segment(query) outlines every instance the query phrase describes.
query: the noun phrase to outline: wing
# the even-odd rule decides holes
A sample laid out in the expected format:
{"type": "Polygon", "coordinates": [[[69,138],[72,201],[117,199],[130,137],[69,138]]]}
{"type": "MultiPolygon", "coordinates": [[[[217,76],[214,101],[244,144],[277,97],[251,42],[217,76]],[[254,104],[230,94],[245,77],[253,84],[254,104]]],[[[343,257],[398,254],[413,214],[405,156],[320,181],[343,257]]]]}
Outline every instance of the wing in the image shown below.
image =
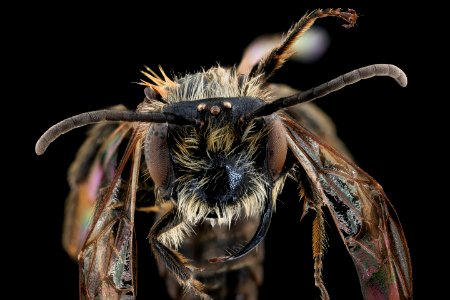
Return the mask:
{"type": "MultiPolygon", "coordinates": [[[[117,164],[118,148],[127,136],[130,130],[130,125],[126,123],[115,123],[111,122],[98,124],[91,129],[88,137],[79,150],[75,159],[70,168],[68,174],[68,179],[71,189],[65,205],[65,216],[63,230],[63,247],[72,258],[76,260],[79,252],[85,241],[89,224],[94,212],[98,195],[101,189],[107,186],[113,178],[117,164]]],[[[112,109],[125,110],[124,106],[117,106],[112,109]]]]}
{"type": "Polygon", "coordinates": [[[80,274],[80,299],[134,299],[136,294],[135,248],[134,233],[134,218],[136,194],[138,188],[142,141],[137,134],[133,134],[124,155],[110,184],[103,194],[99,195],[95,210],[84,245],[78,257],[80,274]],[[129,175],[121,176],[129,170],[129,175]]]}
{"type": "Polygon", "coordinates": [[[288,144],[290,149],[300,165],[305,171],[315,198],[329,209],[346,247],[354,262],[359,278],[364,299],[412,299],[412,278],[409,252],[403,231],[396,212],[383,191],[382,187],[371,177],[332,148],[322,142],[314,135],[287,116],[283,115],[283,121],[286,127],[288,144]]]}

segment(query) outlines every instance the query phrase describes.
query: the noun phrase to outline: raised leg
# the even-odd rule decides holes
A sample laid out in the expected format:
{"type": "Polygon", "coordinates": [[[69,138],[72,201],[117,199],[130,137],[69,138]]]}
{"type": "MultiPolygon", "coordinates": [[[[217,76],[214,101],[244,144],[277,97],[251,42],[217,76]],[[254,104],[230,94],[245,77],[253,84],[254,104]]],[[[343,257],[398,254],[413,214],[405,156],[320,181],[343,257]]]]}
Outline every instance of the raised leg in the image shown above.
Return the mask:
{"type": "Polygon", "coordinates": [[[322,270],[323,266],[322,261],[324,254],[326,250],[326,234],[324,224],[324,218],[322,209],[320,206],[316,206],[316,216],[313,222],[312,241],[313,252],[314,264],[314,271],[315,285],[320,289],[321,295],[322,300],[328,300],[329,296],[324,284],[322,277],[322,270]]]}
{"type": "Polygon", "coordinates": [[[184,256],[178,252],[167,247],[159,241],[158,237],[163,233],[173,228],[182,222],[177,216],[176,211],[173,207],[155,223],[151,229],[148,237],[150,241],[151,247],[154,254],[158,261],[164,265],[174,276],[179,283],[181,285],[186,289],[192,291],[203,299],[210,299],[210,297],[203,292],[204,288],[201,282],[194,278],[193,272],[196,268],[189,264],[184,256]]]}

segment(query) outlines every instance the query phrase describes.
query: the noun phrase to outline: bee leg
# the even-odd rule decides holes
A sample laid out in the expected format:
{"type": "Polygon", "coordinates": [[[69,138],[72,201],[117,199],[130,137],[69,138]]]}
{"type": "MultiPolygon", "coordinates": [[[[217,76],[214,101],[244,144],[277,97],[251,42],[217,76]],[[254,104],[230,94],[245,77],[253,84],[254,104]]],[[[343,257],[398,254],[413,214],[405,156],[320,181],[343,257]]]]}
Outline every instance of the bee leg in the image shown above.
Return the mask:
{"type": "Polygon", "coordinates": [[[324,254],[326,250],[326,234],[324,224],[324,218],[322,209],[319,204],[315,208],[316,212],[316,216],[313,222],[312,238],[312,242],[314,265],[314,272],[315,284],[319,289],[321,293],[321,299],[328,300],[329,296],[324,284],[322,276],[322,271],[323,265],[322,261],[324,254]]]}
{"type": "Polygon", "coordinates": [[[161,207],[156,205],[152,205],[154,206],[149,206],[136,208],[136,212],[137,211],[148,213],[152,213],[154,212],[156,213],[161,211],[161,207]]]}
{"type": "Polygon", "coordinates": [[[172,204],[167,202],[163,202],[163,203],[155,205],[145,206],[137,208],[136,207],[136,211],[144,212],[147,213],[160,213],[162,214],[168,212],[173,206],[172,204]]]}
{"type": "Polygon", "coordinates": [[[161,234],[173,228],[181,223],[181,221],[177,216],[175,208],[173,206],[169,211],[160,218],[152,227],[148,236],[152,250],[157,260],[163,264],[174,276],[179,283],[181,285],[188,290],[191,290],[203,299],[211,299],[203,292],[204,287],[201,282],[194,278],[193,272],[196,268],[188,263],[188,260],[180,253],[167,247],[157,239],[161,234]]]}

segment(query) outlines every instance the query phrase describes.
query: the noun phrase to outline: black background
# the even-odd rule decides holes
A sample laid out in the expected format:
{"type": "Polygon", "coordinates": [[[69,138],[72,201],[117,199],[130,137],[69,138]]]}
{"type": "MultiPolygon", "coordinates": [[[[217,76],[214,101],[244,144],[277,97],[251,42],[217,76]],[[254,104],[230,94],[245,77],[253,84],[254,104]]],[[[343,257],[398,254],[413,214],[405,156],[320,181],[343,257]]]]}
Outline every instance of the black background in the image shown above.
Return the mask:
{"type": "MultiPolygon", "coordinates": [[[[14,38],[12,62],[18,72],[11,76],[16,83],[15,90],[19,100],[10,102],[16,111],[21,112],[28,130],[21,131],[20,141],[24,142],[13,155],[21,155],[21,167],[14,167],[12,178],[21,185],[14,189],[19,199],[14,200],[22,217],[8,227],[18,256],[13,261],[11,286],[5,290],[20,296],[31,292],[51,298],[77,299],[78,290],[78,266],[68,258],[61,248],[61,232],[64,200],[67,194],[66,171],[84,137],[85,129],[76,130],[56,141],[42,157],[34,155],[34,143],[48,127],[66,117],[120,103],[133,109],[143,98],[143,87],[133,83],[142,78],[140,72],[145,64],[155,70],[160,63],[168,73],[184,74],[219,64],[231,65],[239,62],[244,48],[256,37],[262,34],[285,31],[308,10],[327,6],[351,7],[361,15],[356,26],[351,29],[343,29],[341,20],[331,18],[319,20],[316,24],[327,29],[331,37],[331,45],[324,57],[312,66],[289,61],[272,80],[287,83],[298,89],[307,89],[355,68],[374,63],[392,63],[403,69],[409,77],[409,86],[403,89],[392,80],[380,78],[365,81],[316,101],[335,121],[340,135],[354,155],[359,165],[381,183],[397,210],[409,243],[413,265],[415,298],[419,299],[435,290],[427,287],[429,250],[423,245],[427,239],[427,229],[423,225],[423,201],[431,200],[424,188],[431,173],[424,161],[424,143],[429,135],[427,114],[430,98],[423,95],[427,81],[422,68],[428,64],[423,43],[419,42],[426,34],[420,19],[421,8],[390,1],[375,1],[363,4],[358,1],[303,1],[294,5],[277,1],[271,4],[245,7],[225,2],[210,2],[207,6],[191,3],[183,7],[171,2],[150,4],[146,6],[109,4],[99,9],[88,6],[24,6],[15,20],[23,26],[14,38]]],[[[300,208],[296,194],[291,190],[282,196],[266,240],[266,269],[264,285],[261,290],[261,299],[316,298],[312,269],[311,246],[311,217],[299,222],[300,208]]],[[[356,272],[329,218],[328,234],[330,238],[330,247],[325,259],[325,281],[332,299],[361,299],[356,272]]],[[[164,283],[159,279],[146,241],[141,239],[139,277],[139,299],[166,299],[164,283]]]]}

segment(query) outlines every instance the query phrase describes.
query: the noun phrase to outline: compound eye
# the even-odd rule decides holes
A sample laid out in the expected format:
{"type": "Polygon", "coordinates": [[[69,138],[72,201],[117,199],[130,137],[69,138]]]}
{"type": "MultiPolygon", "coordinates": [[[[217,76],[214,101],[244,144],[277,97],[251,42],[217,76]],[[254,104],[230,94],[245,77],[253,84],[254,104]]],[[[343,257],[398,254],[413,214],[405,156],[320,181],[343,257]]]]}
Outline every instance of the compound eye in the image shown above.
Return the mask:
{"type": "Polygon", "coordinates": [[[268,170],[271,176],[274,181],[278,179],[283,169],[285,162],[287,154],[287,148],[286,131],[280,119],[276,116],[266,116],[264,118],[265,122],[269,129],[267,140],[267,164],[268,170]]]}
{"type": "Polygon", "coordinates": [[[169,187],[172,179],[172,168],[167,140],[168,124],[152,124],[147,134],[145,144],[145,157],[147,168],[156,188],[162,189],[162,191],[166,191],[169,187]]]}

